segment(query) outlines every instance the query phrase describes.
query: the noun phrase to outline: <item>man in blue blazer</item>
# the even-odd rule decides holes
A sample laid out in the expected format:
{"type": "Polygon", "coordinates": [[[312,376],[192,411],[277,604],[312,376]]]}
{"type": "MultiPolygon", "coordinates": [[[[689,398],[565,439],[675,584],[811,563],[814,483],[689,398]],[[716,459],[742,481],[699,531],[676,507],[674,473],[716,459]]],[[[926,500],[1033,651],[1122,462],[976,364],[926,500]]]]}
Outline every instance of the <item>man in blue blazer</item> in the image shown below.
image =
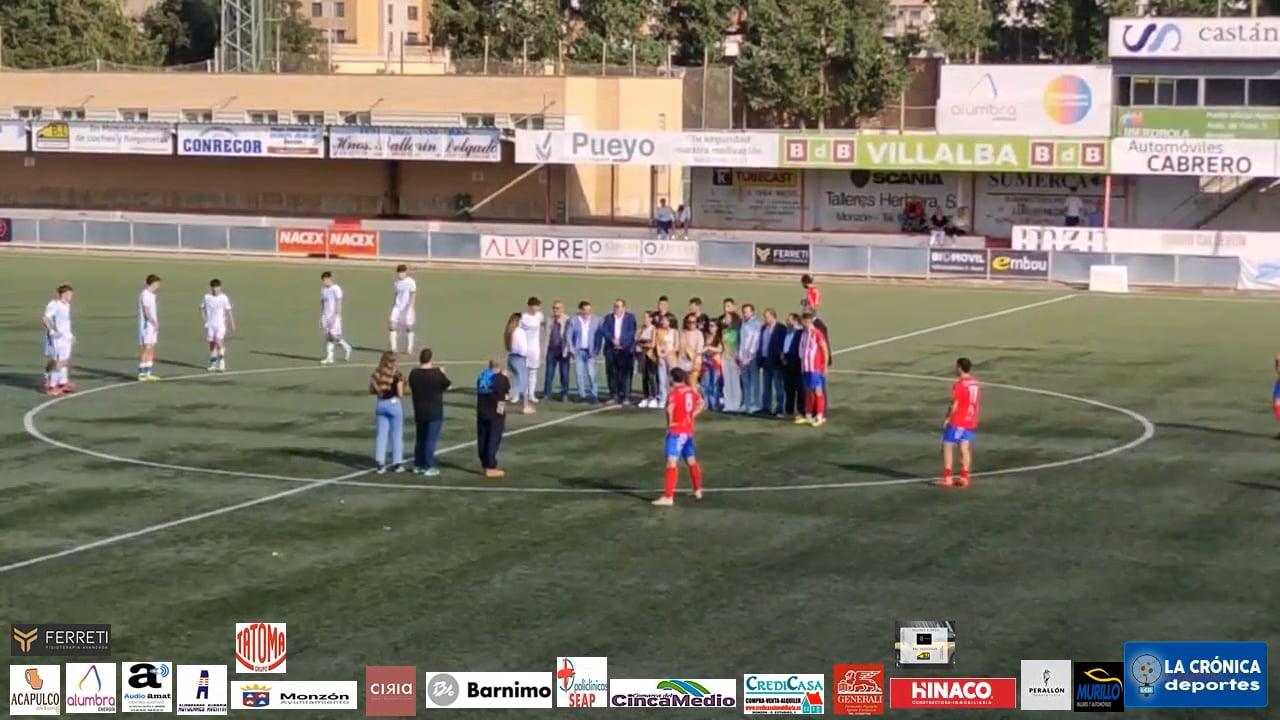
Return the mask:
{"type": "Polygon", "coordinates": [[[761,330],[760,351],[760,361],[763,379],[762,386],[761,414],[783,416],[785,400],[783,358],[787,329],[777,322],[777,312],[771,308],[764,311],[764,324],[761,330]]]}
{"type": "Polygon", "coordinates": [[[591,304],[585,300],[578,303],[578,313],[569,323],[566,335],[566,345],[574,363],[579,399],[595,404],[599,402],[599,389],[597,377],[597,362],[602,348],[601,319],[593,314],[591,304]]]}
{"type": "Polygon", "coordinates": [[[629,401],[634,365],[637,324],[635,316],[628,311],[624,300],[616,299],[613,306],[613,313],[605,318],[601,324],[600,335],[603,347],[610,399],[609,402],[627,405],[629,401]]]}

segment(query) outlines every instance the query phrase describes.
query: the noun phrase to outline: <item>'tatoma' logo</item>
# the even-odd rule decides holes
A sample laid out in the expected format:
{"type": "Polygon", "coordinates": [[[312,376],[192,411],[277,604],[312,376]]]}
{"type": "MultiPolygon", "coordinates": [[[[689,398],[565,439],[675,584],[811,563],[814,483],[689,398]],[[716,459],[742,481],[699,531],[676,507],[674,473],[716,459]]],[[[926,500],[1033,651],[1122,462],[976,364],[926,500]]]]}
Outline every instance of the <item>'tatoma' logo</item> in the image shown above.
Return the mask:
{"type": "Polygon", "coordinates": [[[858,189],[865,188],[868,184],[883,185],[942,186],[944,182],[940,173],[907,173],[873,172],[866,170],[852,170],[850,174],[850,182],[858,189]]]}

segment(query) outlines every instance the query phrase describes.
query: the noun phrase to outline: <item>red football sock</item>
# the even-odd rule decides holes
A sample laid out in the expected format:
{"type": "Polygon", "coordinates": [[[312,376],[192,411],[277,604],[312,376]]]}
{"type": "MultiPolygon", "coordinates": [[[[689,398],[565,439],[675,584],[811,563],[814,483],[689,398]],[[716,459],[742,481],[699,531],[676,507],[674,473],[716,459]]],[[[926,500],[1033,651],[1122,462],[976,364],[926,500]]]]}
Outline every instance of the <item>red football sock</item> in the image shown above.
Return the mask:
{"type": "Polygon", "coordinates": [[[702,490],[702,475],[700,465],[694,463],[689,466],[689,471],[693,487],[696,492],[702,490]]]}
{"type": "Polygon", "coordinates": [[[678,469],[675,467],[667,467],[665,471],[665,487],[664,496],[670,498],[674,497],[678,476],[678,469]]]}
{"type": "Polygon", "coordinates": [[[943,480],[951,480],[953,473],[951,468],[944,468],[943,475],[943,480]]]}
{"type": "Polygon", "coordinates": [[[815,396],[811,393],[805,395],[805,415],[812,417],[815,412],[815,396]]]}
{"type": "Polygon", "coordinates": [[[968,481],[970,477],[970,471],[967,469],[962,469],[960,473],[961,480],[968,481]]]}
{"type": "Polygon", "coordinates": [[[826,407],[826,403],[825,394],[815,396],[816,416],[825,417],[826,407]]]}
{"type": "Polygon", "coordinates": [[[1276,419],[1280,422],[1280,405],[1273,405],[1273,409],[1276,419]]]}

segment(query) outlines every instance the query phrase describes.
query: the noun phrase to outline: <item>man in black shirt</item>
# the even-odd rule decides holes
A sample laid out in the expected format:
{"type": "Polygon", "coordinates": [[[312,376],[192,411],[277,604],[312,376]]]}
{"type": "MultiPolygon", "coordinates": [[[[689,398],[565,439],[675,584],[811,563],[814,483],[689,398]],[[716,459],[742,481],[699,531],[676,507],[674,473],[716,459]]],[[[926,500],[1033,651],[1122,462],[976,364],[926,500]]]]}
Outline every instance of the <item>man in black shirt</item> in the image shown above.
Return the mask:
{"type": "Polygon", "coordinates": [[[443,423],[443,393],[451,387],[451,382],[442,369],[432,365],[433,352],[429,349],[423,349],[420,354],[420,366],[411,371],[408,378],[408,384],[414,407],[414,416],[416,429],[414,451],[415,472],[432,477],[440,475],[435,463],[436,450],[443,423]]]}
{"type": "Polygon", "coordinates": [[[486,369],[482,371],[477,380],[477,448],[483,474],[486,478],[495,479],[503,477],[506,473],[498,468],[497,455],[505,429],[505,411],[506,401],[511,389],[511,385],[503,370],[503,363],[497,359],[491,359],[486,369]]]}
{"type": "Polygon", "coordinates": [[[669,299],[666,295],[658,297],[657,309],[652,312],[652,319],[654,327],[661,327],[661,319],[666,316],[670,323],[669,327],[677,331],[681,329],[682,325],[679,318],[671,311],[669,299]]]}
{"type": "MultiPolygon", "coordinates": [[[[697,329],[705,335],[709,331],[710,320],[709,316],[702,310],[702,299],[698,297],[694,297],[689,300],[688,307],[688,311],[685,318],[694,317],[697,329]]],[[[683,324],[679,326],[683,328],[683,324]]]]}

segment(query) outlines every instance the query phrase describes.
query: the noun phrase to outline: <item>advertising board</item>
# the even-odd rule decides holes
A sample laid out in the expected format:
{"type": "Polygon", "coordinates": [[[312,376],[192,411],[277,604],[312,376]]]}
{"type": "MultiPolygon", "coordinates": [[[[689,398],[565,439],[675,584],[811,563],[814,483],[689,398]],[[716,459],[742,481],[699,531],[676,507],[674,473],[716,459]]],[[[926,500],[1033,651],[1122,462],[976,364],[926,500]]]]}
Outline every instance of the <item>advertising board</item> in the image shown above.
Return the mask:
{"type": "Polygon", "coordinates": [[[173,127],[167,124],[66,121],[39,120],[33,123],[31,130],[31,151],[42,152],[151,155],[173,155],[173,127]]]}
{"type": "Polygon", "coordinates": [[[618,165],[753,168],[775,168],[779,166],[778,147],[775,134],[722,131],[667,132],[663,131],[536,131],[516,130],[516,163],[587,164],[618,165]]]}
{"type": "Polygon", "coordinates": [[[329,157],[335,159],[359,159],[464,162],[501,162],[501,132],[496,129],[474,128],[438,128],[382,127],[354,125],[330,126],[329,133],[329,157]]]}
{"type": "Polygon", "coordinates": [[[592,264],[631,267],[694,267],[697,263],[698,246],[696,242],[673,240],[648,240],[621,238],[582,238],[482,235],[480,239],[481,247],[481,260],[488,262],[559,265],[585,265],[592,264]]]}
{"type": "Polygon", "coordinates": [[[1263,140],[1224,140],[1129,138],[1120,138],[1112,141],[1112,171],[1116,174],[1139,175],[1268,177],[1280,176],[1280,165],[1277,155],[1280,150],[1280,142],[1263,140]]]}
{"type": "Polygon", "coordinates": [[[1245,139],[1280,140],[1280,108],[1185,108],[1164,107],[1160,108],[1118,108],[1115,113],[1114,136],[1124,138],[1191,139],[1245,139]]]}
{"type": "Polygon", "coordinates": [[[324,157],[324,128],[320,126],[244,125],[230,125],[179,124],[177,128],[178,156],[303,158],[320,159],[324,157]]]}
{"type": "Polygon", "coordinates": [[[1280,57],[1280,17],[1165,18],[1161,17],[1133,18],[1110,18],[1108,41],[1108,54],[1111,59],[1269,59],[1280,57]]]}
{"type": "Polygon", "coordinates": [[[946,64],[941,66],[940,95],[937,105],[936,125],[939,133],[946,135],[994,135],[1068,137],[1103,137],[1109,134],[1112,102],[1112,77],[1110,66],[1076,65],[969,65],[946,64]]]}
{"type": "Polygon", "coordinates": [[[1105,173],[1108,168],[1108,142],[1102,139],[1082,140],[1042,139],[1026,137],[956,136],[850,136],[818,135],[782,135],[782,166],[787,167],[822,167],[894,171],[1039,172],[1074,172],[1105,173]]]}

